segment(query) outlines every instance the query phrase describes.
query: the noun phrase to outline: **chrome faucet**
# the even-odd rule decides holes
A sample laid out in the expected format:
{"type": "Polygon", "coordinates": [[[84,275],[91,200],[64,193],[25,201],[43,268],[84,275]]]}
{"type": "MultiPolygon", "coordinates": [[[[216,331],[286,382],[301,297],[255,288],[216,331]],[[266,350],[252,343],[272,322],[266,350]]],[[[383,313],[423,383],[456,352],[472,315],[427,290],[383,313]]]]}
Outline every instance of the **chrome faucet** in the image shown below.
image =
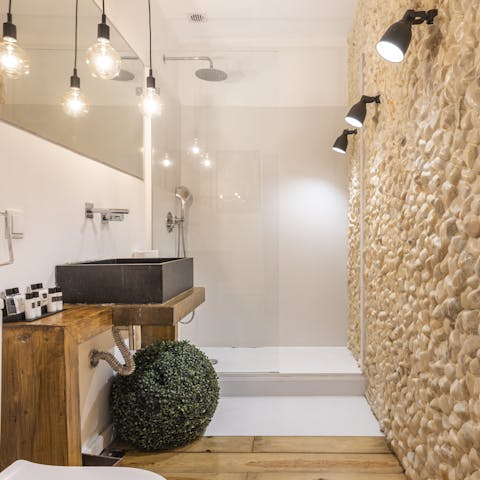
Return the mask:
{"type": "Polygon", "coordinates": [[[102,223],[107,223],[111,221],[123,221],[126,214],[129,214],[129,209],[109,208],[104,209],[100,208],[94,208],[94,203],[85,203],[85,217],[88,219],[93,219],[95,213],[101,214],[102,223]]]}

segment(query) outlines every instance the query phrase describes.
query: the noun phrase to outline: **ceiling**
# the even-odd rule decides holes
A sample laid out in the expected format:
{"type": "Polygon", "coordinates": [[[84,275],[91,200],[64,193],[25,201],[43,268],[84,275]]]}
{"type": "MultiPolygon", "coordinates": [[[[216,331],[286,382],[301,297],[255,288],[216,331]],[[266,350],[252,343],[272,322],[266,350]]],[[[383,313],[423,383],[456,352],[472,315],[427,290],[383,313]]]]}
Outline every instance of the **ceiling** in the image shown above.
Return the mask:
{"type": "Polygon", "coordinates": [[[352,27],[356,4],[356,0],[176,0],[156,0],[177,36],[181,49],[194,49],[208,47],[216,49],[249,48],[258,49],[284,47],[293,47],[334,46],[345,45],[348,34],[352,27]],[[206,15],[207,23],[192,23],[188,17],[193,12],[206,15]]]}

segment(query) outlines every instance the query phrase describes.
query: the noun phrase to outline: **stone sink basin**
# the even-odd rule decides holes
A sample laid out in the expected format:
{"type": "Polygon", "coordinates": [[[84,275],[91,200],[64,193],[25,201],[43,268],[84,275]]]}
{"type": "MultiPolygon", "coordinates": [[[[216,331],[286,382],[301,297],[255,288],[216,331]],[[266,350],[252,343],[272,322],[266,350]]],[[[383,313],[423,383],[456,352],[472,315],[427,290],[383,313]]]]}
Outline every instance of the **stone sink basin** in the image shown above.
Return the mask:
{"type": "Polygon", "coordinates": [[[185,291],[193,288],[193,258],[129,258],[127,259],[110,259],[62,265],[56,266],[56,281],[63,291],[63,302],[68,303],[77,303],[100,304],[108,303],[125,304],[140,304],[163,303],[185,291]]]}

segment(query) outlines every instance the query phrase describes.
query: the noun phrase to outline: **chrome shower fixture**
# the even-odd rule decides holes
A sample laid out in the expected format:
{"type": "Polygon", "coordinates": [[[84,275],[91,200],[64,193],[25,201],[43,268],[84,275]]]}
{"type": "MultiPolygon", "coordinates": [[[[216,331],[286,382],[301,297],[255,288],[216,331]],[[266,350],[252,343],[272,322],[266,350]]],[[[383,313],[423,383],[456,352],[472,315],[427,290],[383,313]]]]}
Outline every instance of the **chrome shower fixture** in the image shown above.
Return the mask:
{"type": "Polygon", "coordinates": [[[177,257],[186,256],[186,250],[184,226],[185,220],[186,206],[193,202],[193,196],[187,187],[183,186],[178,186],[175,190],[175,197],[179,199],[181,203],[181,212],[180,217],[174,216],[171,211],[167,213],[166,226],[168,232],[172,233],[176,227],[178,228],[177,241],[177,257]]]}
{"type": "Polygon", "coordinates": [[[175,190],[175,197],[179,199],[181,203],[181,212],[182,220],[184,219],[186,206],[193,201],[193,197],[191,193],[187,187],[183,186],[178,186],[175,190]]]}
{"type": "Polygon", "coordinates": [[[209,68],[203,68],[196,70],[195,75],[200,79],[207,81],[211,81],[215,82],[227,80],[228,74],[221,70],[214,68],[212,59],[207,56],[192,56],[170,57],[164,55],[163,58],[164,64],[168,61],[209,61],[209,68]]]}

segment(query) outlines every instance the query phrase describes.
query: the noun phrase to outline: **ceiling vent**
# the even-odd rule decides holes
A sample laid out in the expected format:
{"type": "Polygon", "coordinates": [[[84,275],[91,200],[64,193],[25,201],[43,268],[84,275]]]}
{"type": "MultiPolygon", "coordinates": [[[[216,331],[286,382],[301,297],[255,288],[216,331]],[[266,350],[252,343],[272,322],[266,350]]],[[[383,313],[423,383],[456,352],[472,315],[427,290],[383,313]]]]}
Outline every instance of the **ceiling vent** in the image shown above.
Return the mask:
{"type": "Polygon", "coordinates": [[[205,14],[195,12],[189,14],[188,17],[191,23],[203,23],[207,22],[207,18],[205,14]]]}

